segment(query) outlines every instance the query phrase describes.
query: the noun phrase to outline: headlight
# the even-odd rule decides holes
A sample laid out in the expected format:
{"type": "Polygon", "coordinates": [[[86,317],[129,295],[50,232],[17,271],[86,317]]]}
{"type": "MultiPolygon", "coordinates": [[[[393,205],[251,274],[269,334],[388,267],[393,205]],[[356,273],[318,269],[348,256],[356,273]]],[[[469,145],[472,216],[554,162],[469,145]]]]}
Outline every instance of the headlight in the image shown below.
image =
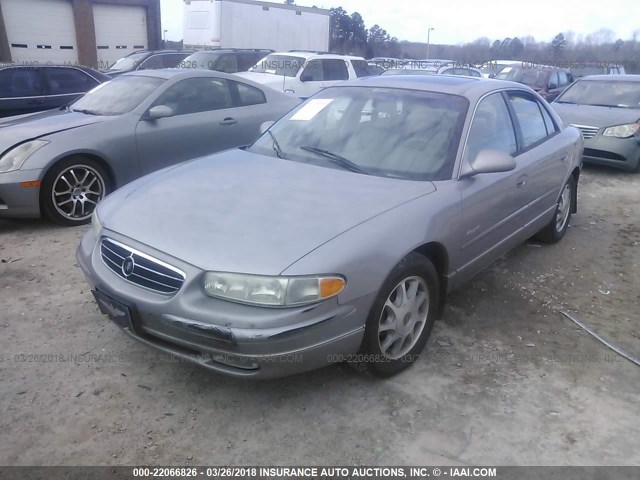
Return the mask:
{"type": "Polygon", "coordinates": [[[96,236],[96,237],[100,237],[102,229],[102,226],[99,220],[97,213],[97,208],[95,208],[92,214],[91,219],[91,226],[96,236]]]}
{"type": "Polygon", "coordinates": [[[614,126],[608,128],[604,131],[603,136],[607,137],[628,138],[632,136],[637,133],[640,129],[640,123],[632,123],[634,124],[629,124],[614,126]]]}
{"type": "Polygon", "coordinates": [[[33,140],[19,145],[11,149],[0,158],[0,173],[2,173],[20,169],[26,160],[34,153],[45,145],[49,143],[48,141],[40,140],[33,140]]]}
{"type": "Polygon", "coordinates": [[[263,276],[243,274],[208,272],[204,278],[204,288],[207,295],[249,304],[272,306],[290,306],[311,303],[338,295],[344,288],[346,283],[342,277],[334,276],[317,276],[309,277],[263,276]]]}

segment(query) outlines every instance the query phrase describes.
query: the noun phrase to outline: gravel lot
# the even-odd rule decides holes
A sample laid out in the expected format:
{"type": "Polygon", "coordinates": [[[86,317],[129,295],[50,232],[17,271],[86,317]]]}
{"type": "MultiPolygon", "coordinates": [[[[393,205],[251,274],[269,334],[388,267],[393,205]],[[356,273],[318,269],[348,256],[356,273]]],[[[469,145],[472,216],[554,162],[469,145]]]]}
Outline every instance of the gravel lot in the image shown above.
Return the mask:
{"type": "Polygon", "coordinates": [[[526,243],[452,295],[419,363],[398,376],[381,382],[341,364],[300,376],[269,382],[246,382],[222,377],[160,355],[129,339],[99,313],[75,260],[75,249],[86,227],[65,229],[39,221],[0,221],[0,465],[213,464],[347,464],[640,465],[640,369],[612,352],[557,312],[566,309],[635,356],[640,356],[640,176],[588,166],[579,185],[580,210],[563,242],[550,246],[526,243]]]}

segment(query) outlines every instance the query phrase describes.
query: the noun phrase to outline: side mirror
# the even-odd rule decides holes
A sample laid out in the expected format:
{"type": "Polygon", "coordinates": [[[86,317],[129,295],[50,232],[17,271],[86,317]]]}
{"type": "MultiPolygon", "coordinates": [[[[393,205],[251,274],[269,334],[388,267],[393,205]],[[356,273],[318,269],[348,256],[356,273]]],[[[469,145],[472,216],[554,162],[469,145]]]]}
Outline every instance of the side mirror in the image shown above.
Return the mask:
{"type": "Polygon", "coordinates": [[[273,121],[264,121],[260,126],[260,133],[261,135],[267,131],[275,122],[273,121]]]}
{"type": "Polygon", "coordinates": [[[148,110],[148,118],[154,120],[170,117],[174,115],[173,109],[165,105],[158,105],[148,110]]]}
{"type": "Polygon", "coordinates": [[[313,76],[311,74],[307,73],[302,73],[300,79],[301,82],[306,82],[311,81],[313,80],[313,76]]]}
{"type": "Polygon", "coordinates": [[[480,151],[474,159],[465,163],[462,168],[459,178],[470,178],[478,174],[489,173],[497,173],[510,171],[516,169],[516,161],[512,156],[502,151],[486,149],[480,151]]]}

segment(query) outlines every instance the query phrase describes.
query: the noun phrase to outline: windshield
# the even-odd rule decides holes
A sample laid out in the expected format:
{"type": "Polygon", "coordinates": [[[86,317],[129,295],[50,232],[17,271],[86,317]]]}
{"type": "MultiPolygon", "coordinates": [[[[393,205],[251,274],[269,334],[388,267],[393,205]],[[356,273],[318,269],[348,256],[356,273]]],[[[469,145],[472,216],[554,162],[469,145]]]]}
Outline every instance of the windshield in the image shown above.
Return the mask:
{"type": "Polygon", "coordinates": [[[138,54],[133,54],[122,58],[117,61],[110,67],[109,71],[128,71],[136,69],[140,64],[146,57],[148,53],[140,53],[138,54]]]}
{"type": "Polygon", "coordinates": [[[640,82],[618,81],[601,81],[579,80],[562,94],[556,101],[558,103],[567,103],[585,105],[603,106],[623,108],[640,108],[640,82]]]}
{"type": "Polygon", "coordinates": [[[528,68],[517,68],[509,66],[505,66],[496,76],[496,79],[515,81],[527,85],[541,88],[545,86],[548,73],[549,70],[528,68]]]}
{"type": "Polygon", "coordinates": [[[465,98],[447,94],[399,89],[364,87],[335,87],[324,90],[295,109],[278,122],[248,150],[255,153],[334,168],[363,172],[372,175],[413,180],[437,180],[450,179],[468,104],[465,98]]]}
{"type": "Polygon", "coordinates": [[[77,111],[84,111],[91,114],[98,115],[119,115],[130,111],[136,107],[166,80],[158,78],[134,75],[135,76],[125,75],[114,79],[100,85],[86,94],[70,105],[71,109],[77,111]]]}
{"type": "Polygon", "coordinates": [[[179,68],[200,69],[209,69],[213,70],[216,64],[216,62],[221,55],[221,53],[217,52],[197,52],[188,56],[179,64],[179,68]]]}
{"type": "Polygon", "coordinates": [[[268,55],[248,71],[260,73],[266,73],[291,77],[295,77],[300,69],[305,63],[305,58],[296,56],[282,55],[268,55]]]}

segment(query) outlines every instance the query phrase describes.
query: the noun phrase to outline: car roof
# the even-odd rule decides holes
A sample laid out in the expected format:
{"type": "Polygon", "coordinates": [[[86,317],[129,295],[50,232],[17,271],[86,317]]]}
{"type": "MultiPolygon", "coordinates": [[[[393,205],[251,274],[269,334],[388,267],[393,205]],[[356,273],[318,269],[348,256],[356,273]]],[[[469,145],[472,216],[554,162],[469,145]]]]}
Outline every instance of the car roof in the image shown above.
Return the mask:
{"type": "Polygon", "coordinates": [[[583,77],[579,80],[600,81],[623,81],[640,82],[640,75],[628,74],[622,75],[591,75],[583,77]]]}
{"type": "Polygon", "coordinates": [[[95,72],[100,73],[97,70],[87,66],[82,65],[60,64],[53,63],[39,64],[30,64],[16,63],[7,62],[3,63],[0,63],[0,69],[5,68],[49,68],[53,67],[58,68],[72,68],[90,72],[93,73],[95,72]]]}
{"type": "Polygon", "coordinates": [[[340,86],[354,86],[408,89],[422,91],[438,92],[455,95],[478,98],[487,93],[507,88],[523,90],[530,90],[529,88],[517,82],[456,75],[442,75],[398,75],[367,77],[341,83],[340,86]]]}
{"type": "Polygon", "coordinates": [[[222,72],[203,69],[189,69],[170,68],[166,69],[142,70],[124,73],[119,77],[139,76],[159,78],[167,80],[175,78],[206,77],[226,78],[231,79],[235,78],[234,76],[222,72]]]}
{"type": "Polygon", "coordinates": [[[151,55],[151,54],[174,53],[193,53],[193,51],[189,50],[166,49],[156,50],[149,50],[143,49],[141,50],[137,50],[127,55],[128,56],[136,54],[147,54],[151,55]]]}
{"type": "Polygon", "coordinates": [[[276,55],[281,55],[301,57],[306,59],[318,57],[319,58],[335,58],[357,60],[364,60],[364,58],[362,57],[326,52],[307,51],[299,50],[291,50],[293,51],[281,52],[272,52],[269,54],[276,55]]]}

